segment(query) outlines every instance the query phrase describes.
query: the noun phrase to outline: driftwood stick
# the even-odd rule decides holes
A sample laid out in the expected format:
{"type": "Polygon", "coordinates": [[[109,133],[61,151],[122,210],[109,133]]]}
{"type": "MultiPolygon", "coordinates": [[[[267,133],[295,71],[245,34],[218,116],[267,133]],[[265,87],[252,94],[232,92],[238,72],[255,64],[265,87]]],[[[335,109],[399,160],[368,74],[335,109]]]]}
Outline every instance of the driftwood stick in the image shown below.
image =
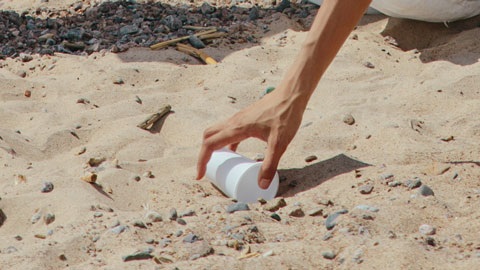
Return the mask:
{"type": "Polygon", "coordinates": [[[220,32],[214,32],[214,33],[202,35],[200,38],[203,40],[210,39],[214,39],[226,36],[227,34],[228,33],[220,32]]]}
{"type": "MultiPolygon", "coordinates": [[[[150,46],[150,49],[154,50],[163,48],[177,43],[188,39],[190,37],[188,36],[183,36],[185,37],[181,37],[169,40],[155,44],[150,46]]],[[[218,30],[216,29],[211,29],[209,30],[203,31],[196,34],[193,34],[196,36],[201,39],[203,35],[206,35],[214,33],[218,30]]]]}
{"type": "Polygon", "coordinates": [[[188,54],[197,58],[200,58],[204,63],[209,64],[217,64],[217,61],[215,60],[210,56],[204,52],[197,49],[191,46],[183,44],[177,44],[177,50],[188,54]]]}
{"type": "Polygon", "coordinates": [[[164,107],[158,112],[152,115],[145,120],[139,124],[138,123],[137,127],[147,130],[151,129],[155,123],[162,119],[163,118],[171,112],[171,106],[169,105],[167,105],[164,107]]]}
{"type": "Polygon", "coordinates": [[[182,27],[184,28],[184,29],[197,31],[198,30],[206,30],[217,29],[213,26],[208,27],[194,26],[190,25],[186,25],[182,27]]]}

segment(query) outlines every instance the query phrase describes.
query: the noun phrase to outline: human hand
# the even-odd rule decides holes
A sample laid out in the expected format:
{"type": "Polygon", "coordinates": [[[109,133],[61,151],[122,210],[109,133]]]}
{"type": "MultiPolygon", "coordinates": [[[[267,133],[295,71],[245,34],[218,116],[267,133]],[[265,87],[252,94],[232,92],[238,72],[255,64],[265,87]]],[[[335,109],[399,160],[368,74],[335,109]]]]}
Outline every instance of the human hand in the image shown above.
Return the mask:
{"type": "Polygon", "coordinates": [[[216,124],[206,129],[204,133],[202,145],[197,165],[197,180],[201,179],[205,174],[206,170],[206,165],[214,151],[227,146],[230,150],[235,151],[240,142],[251,137],[260,139],[267,143],[267,148],[262,166],[259,175],[258,181],[259,187],[267,190],[276,172],[281,157],[294,137],[300,125],[306,105],[302,100],[285,94],[290,91],[285,91],[279,87],[273,92],[268,94],[258,101],[245,108],[226,120],[216,124]]]}

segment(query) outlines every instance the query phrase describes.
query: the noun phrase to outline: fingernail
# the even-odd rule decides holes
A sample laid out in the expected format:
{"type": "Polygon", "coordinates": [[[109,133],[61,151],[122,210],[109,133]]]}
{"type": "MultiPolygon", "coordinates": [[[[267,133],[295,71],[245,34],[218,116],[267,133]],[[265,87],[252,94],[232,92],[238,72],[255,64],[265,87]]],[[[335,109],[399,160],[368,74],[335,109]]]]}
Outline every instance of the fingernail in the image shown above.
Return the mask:
{"type": "Polygon", "coordinates": [[[270,180],[266,179],[261,179],[259,182],[259,187],[263,189],[268,189],[268,188],[270,184],[270,180]]]}

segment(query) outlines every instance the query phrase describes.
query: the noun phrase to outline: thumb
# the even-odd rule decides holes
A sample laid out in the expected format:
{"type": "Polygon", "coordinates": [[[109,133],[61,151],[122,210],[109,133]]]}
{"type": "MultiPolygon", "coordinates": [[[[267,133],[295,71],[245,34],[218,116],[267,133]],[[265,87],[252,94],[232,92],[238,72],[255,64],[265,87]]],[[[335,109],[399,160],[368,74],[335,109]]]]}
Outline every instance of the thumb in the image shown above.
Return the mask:
{"type": "Polygon", "coordinates": [[[284,151],[284,149],[269,147],[267,151],[267,155],[263,162],[259,175],[258,183],[259,187],[263,189],[267,189],[272,181],[277,171],[277,168],[281,157],[284,151]]]}

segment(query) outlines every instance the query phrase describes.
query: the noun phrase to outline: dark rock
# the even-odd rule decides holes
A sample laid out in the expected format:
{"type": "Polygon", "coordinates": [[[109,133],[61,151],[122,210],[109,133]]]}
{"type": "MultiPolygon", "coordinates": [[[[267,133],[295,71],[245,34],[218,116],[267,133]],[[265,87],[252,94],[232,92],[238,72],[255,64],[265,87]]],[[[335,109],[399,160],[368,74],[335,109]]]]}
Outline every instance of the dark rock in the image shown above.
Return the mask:
{"type": "Polygon", "coordinates": [[[432,189],[426,185],[422,185],[419,189],[419,194],[421,194],[423,196],[434,196],[434,193],[432,189]]]}
{"type": "Polygon", "coordinates": [[[41,190],[42,193],[46,193],[51,192],[54,188],[54,186],[52,182],[45,181],[44,183],[43,181],[43,186],[41,190]]]}
{"type": "Polygon", "coordinates": [[[420,179],[408,179],[410,180],[406,180],[403,184],[405,184],[403,185],[410,189],[414,189],[419,187],[423,184],[422,183],[420,179]]]}
{"type": "Polygon", "coordinates": [[[373,185],[367,184],[368,185],[363,185],[358,188],[358,189],[360,193],[365,195],[370,194],[373,190],[373,185]]]}
{"type": "Polygon", "coordinates": [[[215,12],[215,8],[211,6],[211,5],[206,2],[205,2],[201,5],[200,10],[203,15],[210,14],[214,13],[215,12]]]}
{"type": "Polygon", "coordinates": [[[170,209],[169,213],[169,217],[167,217],[171,220],[176,220],[178,216],[177,211],[175,208],[171,208],[173,209],[170,209]]]}
{"type": "Polygon", "coordinates": [[[279,12],[283,12],[285,9],[290,8],[291,4],[289,0],[282,0],[280,4],[274,9],[279,12]]]}
{"type": "Polygon", "coordinates": [[[177,218],[176,220],[178,224],[182,225],[186,225],[187,223],[184,219],[180,218],[177,218]]]}
{"type": "Polygon", "coordinates": [[[137,220],[133,222],[133,226],[146,229],[147,227],[143,221],[137,220]]]}
{"type": "Polygon", "coordinates": [[[3,225],[7,218],[5,214],[1,208],[0,210],[0,227],[3,225]]]}
{"type": "Polygon", "coordinates": [[[173,15],[168,15],[170,16],[165,17],[164,22],[165,26],[166,26],[172,31],[176,31],[183,27],[183,23],[182,22],[178,17],[173,15]]]}
{"type": "Polygon", "coordinates": [[[278,214],[274,213],[270,215],[270,217],[278,221],[281,221],[281,218],[278,214]]]}
{"type": "Polygon", "coordinates": [[[141,30],[135,25],[127,25],[122,27],[121,27],[119,31],[120,36],[129,35],[135,34],[139,32],[141,30]]]}
{"type": "Polygon", "coordinates": [[[44,221],[46,225],[47,223],[47,225],[53,222],[54,222],[55,218],[55,215],[51,213],[48,213],[44,215],[44,221]]]}
{"type": "Polygon", "coordinates": [[[150,253],[154,252],[152,248],[148,248],[142,251],[138,251],[132,254],[126,255],[127,256],[122,256],[122,260],[125,262],[135,260],[145,260],[153,258],[153,255],[150,253]]]}
{"type": "Polygon", "coordinates": [[[343,121],[345,124],[352,125],[356,122],[355,121],[354,117],[350,114],[346,114],[343,118],[343,121]]]}
{"type": "Polygon", "coordinates": [[[289,216],[296,217],[304,217],[305,215],[304,211],[299,207],[297,207],[295,208],[289,212],[289,216]]]}
{"type": "Polygon", "coordinates": [[[273,200],[268,202],[268,203],[263,206],[264,210],[272,212],[274,212],[287,205],[285,200],[282,198],[277,198],[273,200]]]}
{"type": "Polygon", "coordinates": [[[253,21],[258,19],[259,17],[259,10],[257,6],[253,6],[255,7],[252,7],[249,13],[249,19],[253,21]]]}
{"type": "Polygon", "coordinates": [[[190,35],[189,37],[189,41],[191,45],[195,48],[200,49],[205,48],[205,45],[201,39],[194,35],[190,35]]]}

